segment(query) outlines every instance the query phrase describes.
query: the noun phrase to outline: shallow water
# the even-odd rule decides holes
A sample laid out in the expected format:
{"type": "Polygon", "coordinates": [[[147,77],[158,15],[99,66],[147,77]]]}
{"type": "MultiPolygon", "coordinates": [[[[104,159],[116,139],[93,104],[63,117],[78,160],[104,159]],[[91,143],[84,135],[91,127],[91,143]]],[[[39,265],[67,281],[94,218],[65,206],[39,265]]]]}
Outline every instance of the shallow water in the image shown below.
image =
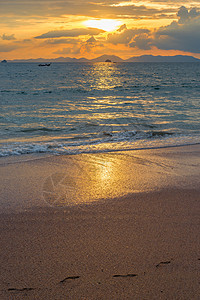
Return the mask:
{"type": "Polygon", "coordinates": [[[36,64],[30,63],[9,63],[0,65],[0,136],[1,140],[0,147],[0,156],[18,155],[32,153],[41,153],[64,154],[87,152],[95,152],[170,146],[200,143],[200,137],[200,101],[200,63],[194,63],[68,63],[55,63],[48,67],[40,67],[36,64]]]}

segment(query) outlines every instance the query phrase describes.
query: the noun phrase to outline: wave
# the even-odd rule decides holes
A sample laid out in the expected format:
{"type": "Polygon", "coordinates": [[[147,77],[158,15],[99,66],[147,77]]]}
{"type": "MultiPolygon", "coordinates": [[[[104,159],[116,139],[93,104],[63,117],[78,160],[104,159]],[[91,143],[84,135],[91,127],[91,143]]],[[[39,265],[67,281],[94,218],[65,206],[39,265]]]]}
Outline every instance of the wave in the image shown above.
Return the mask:
{"type": "Polygon", "coordinates": [[[15,155],[34,154],[39,153],[56,154],[54,155],[86,153],[107,152],[140,149],[157,148],[169,146],[174,146],[190,144],[195,144],[200,143],[200,137],[178,135],[171,132],[156,131],[140,132],[128,132],[114,133],[105,131],[101,133],[101,136],[94,135],[86,139],[82,139],[81,137],[73,139],[55,139],[50,141],[24,142],[15,142],[11,143],[3,144],[0,150],[0,157],[3,157],[15,155]]]}
{"type": "Polygon", "coordinates": [[[32,133],[30,132],[35,132],[40,131],[41,133],[41,131],[45,132],[49,132],[62,131],[62,129],[58,128],[52,128],[42,127],[40,128],[26,128],[20,129],[20,132],[28,132],[32,133]]]}

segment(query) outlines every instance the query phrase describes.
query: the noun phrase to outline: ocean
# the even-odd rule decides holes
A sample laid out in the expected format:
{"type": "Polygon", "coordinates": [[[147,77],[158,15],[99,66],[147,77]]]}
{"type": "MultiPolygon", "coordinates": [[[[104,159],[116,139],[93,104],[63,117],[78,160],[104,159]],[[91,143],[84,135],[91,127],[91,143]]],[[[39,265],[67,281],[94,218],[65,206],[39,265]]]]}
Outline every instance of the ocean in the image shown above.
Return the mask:
{"type": "Polygon", "coordinates": [[[193,144],[200,143],[200,63],[54,63],[47,67],[41,67],[36,63],[6,63],[0,65],[0,157],[38,153],[61,154],[69,154],[88,153],[134,149],[144,149],[193,144]]]}

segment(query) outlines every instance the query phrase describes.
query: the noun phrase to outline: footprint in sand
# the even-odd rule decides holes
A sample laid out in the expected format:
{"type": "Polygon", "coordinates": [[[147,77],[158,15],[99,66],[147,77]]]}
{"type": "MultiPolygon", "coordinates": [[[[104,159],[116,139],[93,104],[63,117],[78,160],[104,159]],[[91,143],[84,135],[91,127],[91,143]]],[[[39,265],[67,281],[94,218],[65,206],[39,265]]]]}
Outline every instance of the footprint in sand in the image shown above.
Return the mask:
{"type": "Polygon", "coordinates": [[[114,278],[123,277],[121,278],[132,277],[136,277],[139,275],[135,274],[128,274],[124,275],[120,274],[113,275],[114,278]]]}
{"type": "Polygon", "coordinates": [[[160,263],[156,265],[156,268],[160,267],[162,265],[166,265],[171,263],[171,261],[162,261],[164,262],[160,262],[160,263]]]}
{"type": "Polygon", "coordinates": [[[28,291],[35,290],[32,288],[20,288],[22,289],[16,288],[9,288],[8,291],[15,291],[19,292],[28,291]]]}
{"type": "Polygon", "coordinates": [[[60,281],[59,283],[63,283],[67,281],[68,280],[73,280],[78,279],[81,277],[79,276],[70,276],[68,277],[67,277],[60,281]]]}

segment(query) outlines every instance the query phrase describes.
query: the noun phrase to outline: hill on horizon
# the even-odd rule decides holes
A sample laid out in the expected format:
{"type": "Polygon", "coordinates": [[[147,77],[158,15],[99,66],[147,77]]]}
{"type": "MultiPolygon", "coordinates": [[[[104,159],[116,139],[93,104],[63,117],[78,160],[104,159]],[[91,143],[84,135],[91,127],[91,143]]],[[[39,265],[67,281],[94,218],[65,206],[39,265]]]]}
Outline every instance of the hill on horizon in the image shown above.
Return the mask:
{"type": "Polygon", "coordinates": [[[141,55],[143,56],[136,57],[132,57],[126,60],[128,62],[193,62],[200,61],[200,59],[196,58],[192,56],[184,55],[167,56],[163,56],[159,55],[157,56],[149,55],[141,55]]]}
{"type": "Polygon", "coordinates": [[[104,61],[109,60],[112,62],[200,62],[200,59],[196,58],[192,56],[184,55],[165,56],[157,55],[159,56],[149,55],[133,56],[128,59],[124,60],[121,58],[115,55],[108,55],[104,54],[94,59],[88,59],[83,57],[78,59],[77,58],[65,57],[60,57],[53,59],[38,58],[34,59],[28,59],[22,60],[24,59],[12,60],[8,60],[8,62],[33,62],[37,63],[54,62],[106,62],[104,61]]]}

